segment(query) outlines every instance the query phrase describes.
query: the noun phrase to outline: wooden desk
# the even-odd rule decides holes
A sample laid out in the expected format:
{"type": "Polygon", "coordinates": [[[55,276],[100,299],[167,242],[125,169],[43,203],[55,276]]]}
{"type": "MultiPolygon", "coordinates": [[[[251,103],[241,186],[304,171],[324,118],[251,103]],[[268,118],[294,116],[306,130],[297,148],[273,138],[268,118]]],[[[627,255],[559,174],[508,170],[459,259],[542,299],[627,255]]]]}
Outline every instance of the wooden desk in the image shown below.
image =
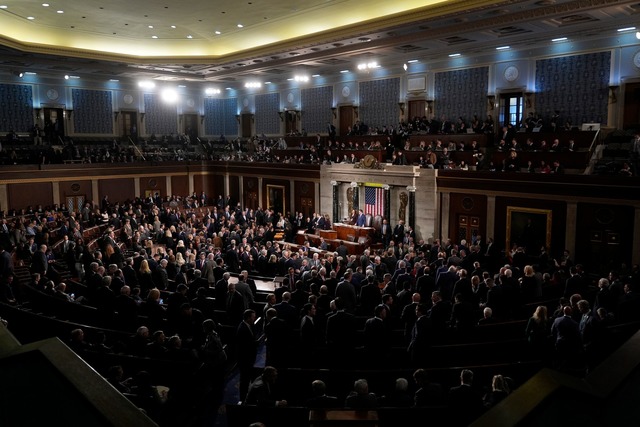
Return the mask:
{"type": "Polygon", "coordinates": [[[371,242],[373,239],[376,230],[372,227],[363,227],[339,223],[334,223],[333,228],[337,233],[337,238],[341,240],[353,242],[371,242]]]}
{"type": "Polygon", "coordinates": [[[337,239],[338,235],[337,231],[333,230],[317,230],[318,235],[326,240],[329,239],[337,239]]]}

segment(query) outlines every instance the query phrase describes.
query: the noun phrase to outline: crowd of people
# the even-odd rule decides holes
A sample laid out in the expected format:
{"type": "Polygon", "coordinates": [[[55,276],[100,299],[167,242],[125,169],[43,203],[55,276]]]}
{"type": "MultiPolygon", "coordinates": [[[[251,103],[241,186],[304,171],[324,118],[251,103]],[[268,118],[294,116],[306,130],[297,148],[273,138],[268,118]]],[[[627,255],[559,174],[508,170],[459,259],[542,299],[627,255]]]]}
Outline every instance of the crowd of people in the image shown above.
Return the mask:
{"type": "Polygon", "coordinates": [[[352,361],[375,370],[391,360],[392,330],[403,329],[408,364],[416,368],[429,367],[431,346],[446,342],[452,336],[467,338],[478,325],[528,317],[525,307],[542,300],[558,299],[561,307],[551,316],[539,308],[527,327],[526,336],[535,352],[559,369],[571,370],[593,366],[606,352],[606,325],[638,320],[640,298],[636,292],[640,278],[638,266],[592,283],[591,276],[566,252],[553,260],[545,251],[528,256],[526,247],[514,246],[512,251],[502,251],[494,241],[475,235],[472,241],[434,240],[426,243],[399,222],[380,250],[367,250],[359,257],[340,248],[314,248],[308,240],[303,246],[290,244],[295,230],[313,231],[330,226],[328,215],[283,214],[269,209],[246,210],[230,198],[194,194],[183,198],[152,197],[113,204],[106,195],[96,207],[89,202],[78,212],[68,212],[62,207],[28,209],[0,223],[2,302],[19,305],[21,294],[12,277],[15,262],[31,266],[31,286],[51,296],[97,308],[101,326],[133,332],[130,342],[84,342],[79,332],[71,345],[74,349],[125,353],[164,359],[202,361],[214,372],[227,360],[219,335],[221,325],[231,329],[230,340],[240,372],[240,399],[251,402],[250,385],[261,333],[265,336],[267,364],[276,368],[290,366],[292,353],[301,366],[334,366],[352,361]],[[256,312],[257,288],[250,276],[283,277],[279,287],[267,297],[262,312],[256,312]],[[56,266],[63,260],[74,277],[84,285],[83,296],[69,294],[56,266]],[[83,240],[83,229],[100,224],[106,229],[93,247],[83,240]],[[356,316],[367,317],[363,331],[357,330],[356,316]],[[265,331],[256,330],[255,318],[262,317],[265,331]],[[288,230],[284,241],[275,241],[276,232],[288,230]],[[377,355],[373,358],[354,359],[357,354],[377,355]],[[144,316],[146,324],[138,325],[139,316],[144,316]],[[360,344],[366,352],[356,353],[360,344]]]}

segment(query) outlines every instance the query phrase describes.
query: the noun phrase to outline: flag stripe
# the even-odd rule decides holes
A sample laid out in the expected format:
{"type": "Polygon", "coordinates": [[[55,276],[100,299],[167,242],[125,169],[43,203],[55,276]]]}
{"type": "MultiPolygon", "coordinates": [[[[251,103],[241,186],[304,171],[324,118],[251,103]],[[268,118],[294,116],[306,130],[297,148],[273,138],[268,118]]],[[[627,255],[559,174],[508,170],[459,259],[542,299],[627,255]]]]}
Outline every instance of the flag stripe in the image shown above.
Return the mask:
{"type": "Polygon", "coordinates": [[[384,216],[384,189],[379,187],[365,187],[365,204],[364,213],[369,214],[373,216],[377,215],[384,216]]]}

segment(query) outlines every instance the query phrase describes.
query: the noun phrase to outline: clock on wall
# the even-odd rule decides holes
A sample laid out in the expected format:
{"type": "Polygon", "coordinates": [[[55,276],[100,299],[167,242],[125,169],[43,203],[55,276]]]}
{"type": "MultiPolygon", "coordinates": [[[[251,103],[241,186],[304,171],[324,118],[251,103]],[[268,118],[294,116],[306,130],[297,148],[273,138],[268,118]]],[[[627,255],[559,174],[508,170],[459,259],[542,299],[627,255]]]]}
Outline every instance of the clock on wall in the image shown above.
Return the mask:
{"type": "Polygon", "coordinates": [[[47,98],[51,100],[55,100],[58,99],[59,95],[58,91],[54,89],[48,89],[46,93],[47,98]]]}
{"type": "Polygon", "coordinates": [[[506,81],[512,82],[514,81],[518,78],[519,74],[519,69],[515,66],[509,66],[507,67],[506,67],[503,74],[506,81]]]}
{"type": "Polygon", "coordinates": [[[133,103],[133,96],[129,94],[126,94],[123,99],[124,99],[124,103],[128,105],[133,103]]]}
{"type": "Polygon", "coordinates": [[[633,58],[633,63],[635,67],[640,68],[640,51],[637,51],[633,58]]]}
{"type": "Polygon", "coordinates": [[[346,98],[347,97],[350,95],[350,88],[348,86],[344,86],[342,89],[342,96],[346,98]]]}

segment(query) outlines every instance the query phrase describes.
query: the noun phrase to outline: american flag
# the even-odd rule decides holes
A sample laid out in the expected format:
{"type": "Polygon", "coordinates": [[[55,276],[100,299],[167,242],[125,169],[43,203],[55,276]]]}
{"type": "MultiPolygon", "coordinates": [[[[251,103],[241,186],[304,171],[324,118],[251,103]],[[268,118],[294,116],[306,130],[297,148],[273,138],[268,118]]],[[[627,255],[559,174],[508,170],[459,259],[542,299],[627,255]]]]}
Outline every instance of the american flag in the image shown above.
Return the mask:
{"type": "Polygon", "coordinates": [[[377,215],[384,216],[384,189],[380,187],[365,187],[365,204],[364,213],[369,214],[373,216],[377,215]]]}

